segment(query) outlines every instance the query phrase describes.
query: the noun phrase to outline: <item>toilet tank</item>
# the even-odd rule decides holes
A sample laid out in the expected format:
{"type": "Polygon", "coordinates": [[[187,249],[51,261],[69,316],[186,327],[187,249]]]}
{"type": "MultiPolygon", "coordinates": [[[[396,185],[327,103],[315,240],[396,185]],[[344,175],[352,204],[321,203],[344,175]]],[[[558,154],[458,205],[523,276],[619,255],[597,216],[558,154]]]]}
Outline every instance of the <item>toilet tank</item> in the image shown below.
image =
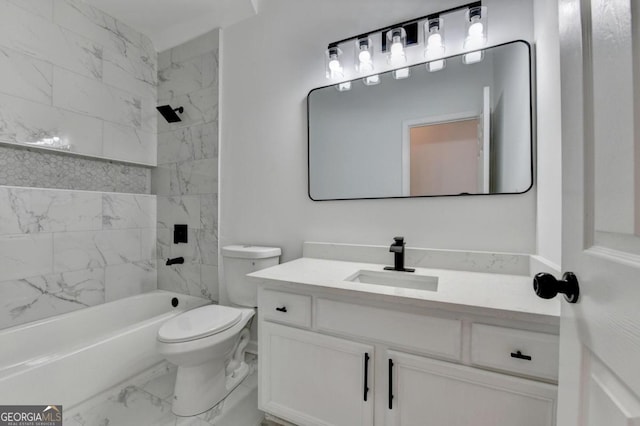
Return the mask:
{"type": "Polygon", "coordinates": [[[281,253],[281,248],[245,245],[231,245],[222,248],[224,278],[228,297],[231,303],[238,306],[249,307],[257,307],[257,291],[256,282],[246,277],[246,274],[279,264],[279,260],[281,253]]]}

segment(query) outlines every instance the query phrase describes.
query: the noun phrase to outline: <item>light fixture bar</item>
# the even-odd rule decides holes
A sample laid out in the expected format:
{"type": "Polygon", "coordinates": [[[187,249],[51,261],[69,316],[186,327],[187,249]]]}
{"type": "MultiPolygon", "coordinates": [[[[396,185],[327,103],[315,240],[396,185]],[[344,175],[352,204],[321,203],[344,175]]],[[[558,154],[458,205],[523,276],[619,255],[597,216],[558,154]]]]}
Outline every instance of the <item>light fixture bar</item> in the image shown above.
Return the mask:
{"type": "MultiPolygon", "coordinates": [[[[362,38],[367,38],[370,34],[381,33],[386,34],[388,31],[398,27],[405,27],[415,23],[417,29],[418,22],[432,18],[436,18],[442,15],[465,9],[473,8],[482,6],[482,0],[473,2],[458,6],[448,9],[416,18],[413,18],[409,20],[392,25],[373,30],[354,36],[343,39],[329,44],[327,48],[336,47],[340,44],[362,38]]],[[[416,34],[416,40],[417,38],[417,32],[416,34]]],[[[407,45],[411,45],[408,42],[407,45]]]]}
{"type": "Polygon", "coordinates": [[[417,20],[430,20],[441,17],[439,15],[445,15],[456,11],[478,7],[482,7],[482,1],[478,1],[470,3],[464,5],[458,6],[432,14],[426,16],[417,20]]]}

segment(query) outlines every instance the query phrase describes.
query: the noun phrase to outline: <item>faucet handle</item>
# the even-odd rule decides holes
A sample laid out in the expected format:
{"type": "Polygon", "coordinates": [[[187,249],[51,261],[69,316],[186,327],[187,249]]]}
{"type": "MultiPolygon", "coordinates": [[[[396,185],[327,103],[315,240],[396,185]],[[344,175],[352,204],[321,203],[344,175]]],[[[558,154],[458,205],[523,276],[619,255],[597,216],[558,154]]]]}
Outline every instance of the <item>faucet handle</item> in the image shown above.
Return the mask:
{"type": "Polygon", "coordinates": [[[397,236],[393,238],[395,239],[394,240],[396,245],[400,245],[404,244],[404,237],[402,236],[397,236]]]}

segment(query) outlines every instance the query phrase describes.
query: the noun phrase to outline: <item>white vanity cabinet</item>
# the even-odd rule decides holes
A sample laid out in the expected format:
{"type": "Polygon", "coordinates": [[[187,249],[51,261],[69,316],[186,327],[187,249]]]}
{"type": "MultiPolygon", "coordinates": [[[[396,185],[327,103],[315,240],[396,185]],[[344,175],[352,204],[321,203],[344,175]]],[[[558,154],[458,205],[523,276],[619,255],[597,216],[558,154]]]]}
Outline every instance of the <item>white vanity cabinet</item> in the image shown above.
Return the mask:
{"type": "Polygon", "coordinates": [[[514,321],[494,313],[450,308],[444,303],[433,309],[390,297],[381,297],[363,292],[344,291],[297,284],[264,281],[259,287],[259,406],[263,411],[296,425],[377,426],[486,426],[506,425],[527,426],[555,426],[558,350],[558,324],[514,321]]]}
{"type": "Polygon", "coordinates": [[[260,355],[262,359],[260,369],[262,387],[261,391],[263,410],[301,425],[340,425],[363,426],[372,425],[374,404],[372,396],[373,384],[367,381],[373,376],[369,369],[373,367],[374,350],[373,346],[271,323],[265,323],[261,329],[260,355]],[[365,398],[365,386],[369,389],[365,398]]]}
{"type": "Polygon", "coordinates": [[[416,426],[421,425],[448,426],[471,426],[509,425],[526,426],[555,426],[555,414],[556,386],[469,367],[389,350],[387,354],[393,364],[389,366],[392,393],[390,397],[386,425],[416,426]]]}

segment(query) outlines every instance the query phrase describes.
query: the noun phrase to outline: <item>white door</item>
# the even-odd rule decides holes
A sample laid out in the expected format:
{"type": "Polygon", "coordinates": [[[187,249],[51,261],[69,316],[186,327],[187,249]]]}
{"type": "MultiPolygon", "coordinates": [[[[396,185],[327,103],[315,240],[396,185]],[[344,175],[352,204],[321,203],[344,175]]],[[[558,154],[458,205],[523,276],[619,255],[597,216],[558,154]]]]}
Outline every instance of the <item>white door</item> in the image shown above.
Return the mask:
{"type": "Polygon", "coordinates": [[[392,392],[387,396],[386,426],[470,426],[554,426],[557,386],[432,359],[388,350],[389,366],[389,380],[392,392]]]}
{"type": "Polygon", "coordinates": [[[580,287],[580,298],[576,304],[562,303],[558,426],[623,426],[640,425],[640,118],[640,2],[636,0],[559,0],[562,101],[563,232],[562,268],[576,274],[580,287]]]}
{"type": "Polygon", "coordinates": [[[373,424],[373,371],[374,350],[372,346],[289,327],[265,322],[261,330],[260,355],[263,359],[261,363],[260,402],[263,410],[301,426],[369,426],[373,424]]]}

